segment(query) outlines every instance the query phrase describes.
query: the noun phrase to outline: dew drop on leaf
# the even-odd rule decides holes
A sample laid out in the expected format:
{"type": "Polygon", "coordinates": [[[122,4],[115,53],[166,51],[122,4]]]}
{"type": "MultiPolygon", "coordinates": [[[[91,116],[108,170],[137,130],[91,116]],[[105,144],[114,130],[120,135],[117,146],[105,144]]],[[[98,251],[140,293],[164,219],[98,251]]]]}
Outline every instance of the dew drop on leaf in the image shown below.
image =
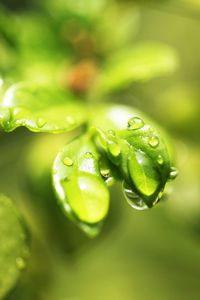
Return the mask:
{"type": "Polygon", "coordinates": [[[132,130],[141,129],[144,125],[144,124],[143,120],[138,117],[134,117],[128,120],[128,129],[132,130]]]}
{"type": "Polygon", "coordinates": [[[39,128],[41,128],[47,123],[45,119],[41,117],[39,118],[38,118],[36,122],[39,128]]]}
{"type": "Polygon", "coordinates": [[[162,155],[158,155],[158,156],[157,160],[158,164],[162,165],[164,163],[164,159],[163,159],[162,155]]]}
{"type": "Polygon", "coordinates": [[[101,175],[106,178],[108,178],[110,173],[110,170],[107,168],[101,168],[100,171],[101,175]]]}
{"type": "Polygon", "coordinates": [[[154,136],[150,138],[148,142],[151,147],[156,148],[159,144],[159,138],[155,136],[154,136]]]}
{"type": "Polygon", "coordinates": [[[110,174],[110,169],[108,168],[101,168],[100,171],[101,175],[102,175],[107,186],[111,186],[113,185],[115,181],[114,176],[113,178],[110,174]]]}
{"type": "Polygon", "coordinates": [[[111,155],[115,157],[118,157],[120,155],[121,151],[119,145],[115,143],[112,142],[108,144],[108,149],[111,155]]]}
{"type": "Polygon", "coordinates": [[[84,156],[86,159],[90,159],[93,158],[93,154],[90,152],[86,152],[84,155],[84,156]]]}
{"type": "Polygon", "coordinates": [[[108,135],[115,137],[116,134],[114,130],[108,130],[108,135]]]}
{"type": "Polygon", "coordinates": [[[170,168],[170,172],[169,179],[172,180],[173,180],[177,177],[178,173],[178,169],[176,167],[172,167],[170,168]]]}
{"type": "Polygon", "coordinates": [[[63,160],[64,165],[68,166],[72,166],[73,164],[73,160],[69,157],[66,156],[63,160]]]}
{"type": "Polygon", "coordinates": [[[112,176],[108,177],[105,181],[105,182],[108,187],[112,186],[115,182],[115,181],[114,177],[110,177],[112,176]]]}
{"type": "Polygon", "coordinates": [[[149,208],[141,197],[134,192],[126,183],[123,183],[123,189],[125,197],[127,201],[130,206],[137,210],[145,210],[149,209],[149,208]]]}

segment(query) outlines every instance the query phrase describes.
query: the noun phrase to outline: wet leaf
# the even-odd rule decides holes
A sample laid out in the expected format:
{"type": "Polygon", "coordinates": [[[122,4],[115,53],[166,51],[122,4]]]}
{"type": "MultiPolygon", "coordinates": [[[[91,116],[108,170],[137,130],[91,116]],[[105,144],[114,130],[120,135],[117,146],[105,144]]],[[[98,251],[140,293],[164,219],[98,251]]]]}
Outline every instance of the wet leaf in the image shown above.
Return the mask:
{"type": "Polygon", "coordinates": [[[97,126],[96,135],[96,141],[101,150],[105,152],[109,160],[115,165],[122,180],[124,180],[128,188],[126,188],[127,194],[134,195],[134,201],[140,202],[143,201],[149,207],[155,204],[166,183],[170,178],[172,168],[172,164],[170,150],[170,144],[167,136],[162,129],[161,129],[139,111],[122,105],[102,105],[97,108],[98,112],[98,116],[91,121],[97,126]],[[107,126],[109,126],[110,130],[106,130],[107,126]],[[136,194],[140,197],[136,200],[136,194]]]}
{"type": "Polygon", "coordinates": [[[7,292],[12,289],[20,275],[21,271],[25,268],[26,264],[26,260],[28,255],[28,251],[27,242],[26,232],[20,220],[17,212],[10,199],[4,196],[5,195],[0,195],[0,299],[3,299],[7,292]]]}
{"type": "Polygon", "coordinates": [[[85,135],[76,139],[64,147],[55,160],[53,171],[53,177],[54,185],[58,198],[63,209],[67,216],[78,224],[87,234],[92,236],[97,234],[101,223],[107,214],[109,206],[109,195],[108,190],[100,172],[99,163],[99,155],[89,135],[85,135]]]}
{"type": "Polygon", "coordinates": [[[82,125],[86,122],[86,115],[87,117],[86,109],[82,103],[74,98],[72,95],[64,93],[62,91],[47,87],[28,83],[22,83],[13,85],[9,88],[4,97],[2,103],[2,109],[7,110],[2,118],[1,123],[4,130],[10,132],[20,126],[26,126],[30,131],[39,132],[46,132],[57,133],[71,131],[82,125]]]}
{"type": "Polygon", "coordinates": [[[155,200],[154,195],[158,189],[160,185],[160,178],[159,174],[155,168],[155,164],[154,163],[146,154],[141,151],[132,151],[130,154],[128,162],[128,167],[130,175],[135,192],[139,194],[143,197],[147,199],[145,202],[147,202],[151,207],[152,203],[147,200],[151,199],[153,196],[153,200],[155,200]]]}

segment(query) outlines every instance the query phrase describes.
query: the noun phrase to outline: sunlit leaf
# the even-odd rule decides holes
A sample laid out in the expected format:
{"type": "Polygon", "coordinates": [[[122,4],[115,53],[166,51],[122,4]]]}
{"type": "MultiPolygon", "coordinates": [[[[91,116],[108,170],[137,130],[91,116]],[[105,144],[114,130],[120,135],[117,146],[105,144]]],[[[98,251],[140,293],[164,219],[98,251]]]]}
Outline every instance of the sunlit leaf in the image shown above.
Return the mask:
{"type": "Polygon", "coordinates": [[[177,57],[175,52],[169,46],[159,43],[147,42],[143,42],[113,54],[107,61],[103,70],[102,75],[99,80],[100,90],[102,89],[104,92],[108,92],[119,89],[123,89],[133,82],[150,80],[155,77],[163,75],[171,72],[175,70],[177,66],[177,57]]]}
{"type": "Polygon", "coordinates": [[[72,95],[64,93],[58,90],[49,88],[43,86],[27,83],[23,83],[19,84],[16,84],[9,88],[4,97],[2,103],[2,108],[7,110],[2,118],[2,126],[5,131],[12,131],[20,126],[26,126],[29,130],[37,132],[46,132],[57,133],[70,131],[82,125],[86,122],[87,113],[86,112],[86,108],[81,102],[76,100],[72,95]]]}
{"type": "Polygon", "coordinates": [[[93,143],[88,135],[86,135],[76,139],[64,147],[55,160],[53,171],[53,179],[56,192],[62,207],[67,216],[73,220],[89,235],[94,235],[98,233],[99,224],[100,224],[107,214],[109,205],[109,195],[108,190],[100,172],[99,165],[99,155],[93,143]]]}
{"type": "Polygon", "coordinates": [[[147,197],[149,197],[153,195],[157,190],[160,183],[159,173],[157,171],[153,162],[146,154],[141,151],[132,151],[129,157],[128,165],[130,176],[134,185],[135,190],[147,197]]]}
{"type": "Polygon", "coordinates": [[[172,162],[170,157],[168,143],[168,137],[164,142],[165,133],[160,129],[150,120],[140,112],[126,106],[118,105],[103,105],[98,107],[98,116],[94,120],[94,124],[98,127],[97,132],[97,142],[100,147],[106,154],[108,158],[116,167],[121,177],[129,186],[126,190],[132,191],[141,197],[148,207],[151,207],[156,201],[163,190],[168,179],[173,175],[171,167],[172,162]],[[108,125],[111,130],[106,130],[108,125]]]}
{"type": "Polygon", "coordinates": [[[0,194],[0,299],[2,299],[5,295],[15,284],[21,272],[25,267],[28,254],[27,240],[26,233],[23,225],[20,220],[17,212],[10,199],[0,194]]]}

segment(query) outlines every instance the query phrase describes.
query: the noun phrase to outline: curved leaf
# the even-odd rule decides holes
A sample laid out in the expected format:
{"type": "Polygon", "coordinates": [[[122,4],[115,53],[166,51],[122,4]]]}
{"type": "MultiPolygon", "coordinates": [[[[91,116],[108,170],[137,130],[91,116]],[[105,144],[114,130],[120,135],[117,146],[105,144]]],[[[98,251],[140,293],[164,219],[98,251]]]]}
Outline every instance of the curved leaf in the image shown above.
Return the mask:
{"type": "Polygon", "coordinates": [[[143,152],[138,150],[131,152],[128,161],[128,168],[132,182],[134,186],[134,190],[141,195],[146,198],[151,197],[156,193],[160,185],[160,178],[159,174],[156,169],[155,166],[154,162],[143,152]]]}
{"type": "Polygon", "coordinates": [[[88,235],[92,236],[97,234],[100,228],[100,224],[107,214],[109,205],[109,195],[108,190],[100,172],[99,163],[99,155],[89,135],[85,135],[76,139],[64,147],[56,158],[53,169],[53,177],[54,185],[58,198],[65,213],[83,229],[88,235]]]}
{"type": "Polygon", "coordinates": [[[1,123],[2,126],[5,131],[12,131],[20,126],[25,126],[30,130],[36,132],[46,132],[57,133],[70,131],[84,124],[86,121],[87,114],[86,109],[83,104],[72,97],[72,95],[66,94],[59,90],[47,88],[46,86],[40,86],[35,84],[25,83],[17,84],[10,87],[3,98],[2,105],[2,109],[6,110],[2,118],[1,123]]]}
{"type": "Polygon", "coordinates": [[[172,170],[170,157],[167,143],[162,138],[166,136],[158,127],[140,112],[126,106],[118,105],[97,106],[99,116],[90,122],[98,127],[96,134],[96,142],[106,154],[108,158],[117,168],[123,179],[134,192],[141,197],[148,207],[150,207],[157,201],[159,196],[163,190],[172,170]],[[110,126],[110,130],[106,130],[107,126],[110,126]]]}
{"type": "Polygon", "coordinates": [[[28,251],[26,236],[26,232],[20,220],[15,208],[9,198],[5,197],[4,195],[0,195],[0,299],[3,299],[5,295],[15,284],[21,272],[21,270],[25,268],[28,251]]]}
{"type": "Polygon", "coordinates": [[[108,92],[123,88],[132,83],[133,82],[149,80],[155,77],[160,76],[175,70],[178,62],[176,54],[169,46],[160,43],[148,42],[142,42],[139,44],[135,45],[131,48],[126,49],[113,54],[107,61],[101,77],[99,79],[99,90],[101,91],[108,92]]]}

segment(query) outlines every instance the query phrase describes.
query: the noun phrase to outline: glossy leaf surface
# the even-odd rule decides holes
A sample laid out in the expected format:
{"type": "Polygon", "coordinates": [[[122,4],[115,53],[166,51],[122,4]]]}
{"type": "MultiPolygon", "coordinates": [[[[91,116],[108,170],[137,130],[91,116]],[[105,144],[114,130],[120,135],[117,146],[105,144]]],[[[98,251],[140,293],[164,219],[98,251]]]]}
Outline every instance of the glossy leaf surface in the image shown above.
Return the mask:
{"type": "Polygon", "coordinates": [[[70,131],[84,124],[87,116],[86,109],[83,104],[75,99],[72,95],[63,93],[63,92],[48,87],[27,83],[22,83],[20,84],[16,84],[10,87],[3,98],[2,105],[2,109],[6,109],[4,116],[1,119],[2,126],[5,131],[12,131],[20,126],[25,126],[30,130],[36,132],[46,132],[57,133],[70,131]]]}
{"type": "Polygon", "coordinates": [[[104,219],[108,211],[109,205],[109,195],[108,190],[100,172],[99,163],[99,156],[93,143],[88,135],[85,135],[76,139],[64,147],[55,160],[53,171],[53,179],[55,188],[58,198],[65,213],[72,219],[89,235],[95,235],[97,232],[99,227],[99,223],[104,219]]]}
{"type": "Polygon", "coordinates": [[[111,105],[98,107],[98,117],[91,121],[97,126],[97,143],[100,147],[107,155],[107,156],[118,169],[121,176],[133,191],[140,196],[149,207],[151,207],[157,199],[159,195],[163,190],[167,181],[170,177],[171,168],[171,164],[167,141],[168,141],[168,138],[164,141],[165,134],[150,120],[140,112],[131,108],[125,106],[111,105]],[[107,126],[109,126],[110,130],[106,130],[107,126]]]}

